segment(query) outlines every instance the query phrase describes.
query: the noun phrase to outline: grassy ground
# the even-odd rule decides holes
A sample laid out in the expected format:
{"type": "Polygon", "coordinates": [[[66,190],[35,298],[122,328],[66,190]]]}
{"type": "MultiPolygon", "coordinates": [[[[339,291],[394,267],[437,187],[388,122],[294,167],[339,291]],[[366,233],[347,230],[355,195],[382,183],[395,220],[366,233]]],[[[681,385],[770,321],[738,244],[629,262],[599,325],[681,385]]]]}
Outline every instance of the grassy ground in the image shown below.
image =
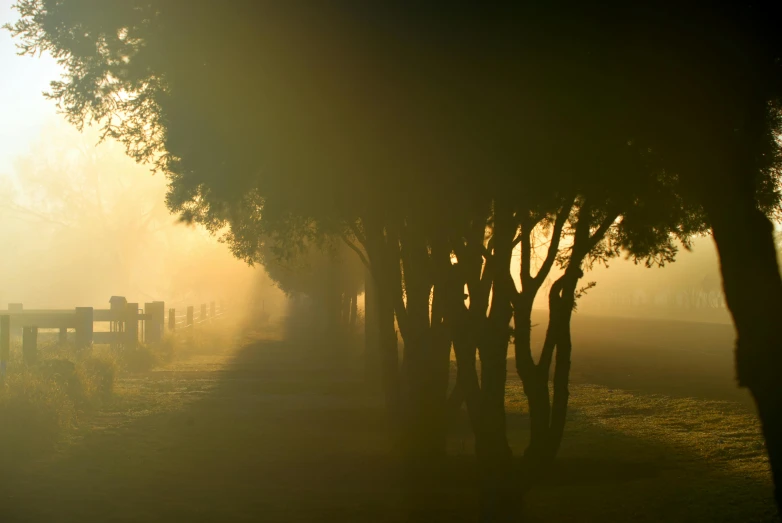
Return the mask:
{"type": "MultiPolygon", "coordinates": [[[[405,522],[404,500],[394,460],[387,451],[381,400],[366,393],[358,373],[348,373],[308,359],[305,352],[268,334],[260,340],[201,339],[197,346],[180,350],[171,362],[148,372],[127,374],[116,379],[114,399],[81,423],[66,442],[34,457],[21,459],[0,473],[0,522],[210,521],[349,522],[405,522]]],[[[669,323],[628,325],[622,321],[579,318],[574,325],[575,348],[570,420],[558,465],[546,482],[524,499],[524,521],[775,522],[769,479],[755,419],[745,398],[733,390],[730,372],[730,333],[715,334],[713,326],[669,323]],[[712,352],[711,363],[703,365],[699,346],[712,352]],[[661,365],[658,349],[675,363],[661,365]],[[677,384],[682,374],[691,378],[686,387],[677,384]]],[[[476,504],[469,433],[464,419],[454,420],[446,499],[440,509],[440,521],[475,521],[476,504]]],[[[515,451],[523,451],[527,433],[526,405],[517,380],[510,374],[508,397],[510,435],[515,451]]]]}

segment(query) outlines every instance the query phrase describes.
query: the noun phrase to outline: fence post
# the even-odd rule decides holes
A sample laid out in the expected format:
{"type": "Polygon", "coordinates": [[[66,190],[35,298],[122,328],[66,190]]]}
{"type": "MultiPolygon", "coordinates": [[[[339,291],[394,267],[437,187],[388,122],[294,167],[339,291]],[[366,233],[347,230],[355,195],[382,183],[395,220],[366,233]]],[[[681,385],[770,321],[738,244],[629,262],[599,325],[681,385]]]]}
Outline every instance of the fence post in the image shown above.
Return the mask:
{"type": "Polygon", "coordinates": [[[67,342],[67,328],[62,326],[59,330],[59,336],[58,341],[59,345],[65,345],[67,342]]]}
{"type": "Polygon", "coordinates": [[[10,360],[10,315],[2,315],[0,318],[0,379],[4,378],[9,358],[10,360]]]}
{"type": "Polygon", "coordinates": [[[37,340],[38,328],[34,326],[23,327],[23,339],[22,350],[24,362],[28,365],[34,365],[37,359],[37,340]]]}
{"type": "Polygon", "coordinates": [[[169,310],[168,321],[168,326],[170,331],[174,331],[176,328],[176,312],[174,308],[170,308],[169,310]]]}
{"type": "Polygon", "coordinates": [[[192,306],[187,306],[186,326],[192,329],[194,322],[194,307],[192,306]]]}
{"type": "MultiPolygon", "coordinates": [[[[19,313],[23,312],[23,304],[19,303],[8,303],[8,313],[19,313]]],[[[21,337],[22,333],[22,329],[23,328],[11,325],[11,337],[16,338],[21,337]]]]}
{"type": "Polygon", "coordinates": [[[85,348],[91,346],[93,342],[93,307],[76,307],[75,310],[76,319],[75,338],[75,343],[78,348],[85,348]]]}
{"type": "Polygon", "coordinates": [[[164,302],[157,301],[149,303],[145,303],[144,308],[144,326],[145,342],[152,343],[161,342],[163,334],[164,318],[165,311],[164,306],[164,302]]]}
{"type": "Polygon", "coordinates": [[[138,345],[138,324],[139,320],[138,303],[128,303],[126,309],[126,316],[125,320],[126,324],[125,349],[136,349],[138,345]]]}
{"type": "Polygon", "coordinates": [[[156,330],[155,335],[158,342],[162,341],[164,335],[165,327],[165,303],[162,301],[154,301],[153,304],[155,308],[154,313],[156,330]]]}

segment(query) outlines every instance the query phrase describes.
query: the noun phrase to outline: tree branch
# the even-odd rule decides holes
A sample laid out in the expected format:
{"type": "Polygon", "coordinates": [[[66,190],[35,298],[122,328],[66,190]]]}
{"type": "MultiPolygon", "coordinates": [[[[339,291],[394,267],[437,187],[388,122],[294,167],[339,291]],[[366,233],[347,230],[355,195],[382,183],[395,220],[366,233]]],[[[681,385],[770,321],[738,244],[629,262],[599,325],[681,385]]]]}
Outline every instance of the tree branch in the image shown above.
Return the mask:
{"type": "Polygon", "coordinates": [[[530,287],[534,280],[531,275],[531,256],[532,252],[531,239],[531,232],[535,225],[524,219],[520,225],[520,232],[517,238],[521,244],[521,257],[520,270],[521,292],[530,292],[535,293],[537,289],[531,289],[530,287]]]}
{"type": "Polygon", "coordinates": [[[539,286],[548,275],[556,259],[560,244],[562,231],[566,222],[575,199],[575,197],[568,197],[565,203],[560,210],[556,217],[549,246],[546,257],[537,274],[533,279],[535,283],[539,286]]]}
{"type": "Polygon", "coordinates": [[[588,242],[589,248],[586,253],[590,252],[603,238],[609,229],[614,223],[620,214],[615,211],[609,211],[606,217],[601,223],[593,235],[589,237],[589,241],[588,242]]]}
{"type": "Polygon", "coordinates": [[[388,277],[391,284],[392,282],[393,301],[400,333],[404,340],[409,335],[407,310],[405,306],[403,294],[401,269],[400,265],[401,261],[401,250],[398,232],[394,230],[390,225],[386,229],[386,252],[385,261],[390,264],[389,271],[394,271],[383,275],[383,277],[388,277]]]}
{"type": "Polygon", "coordinates": [[[365,235],[361,232],[356,223],[350,222],[348,226],[353,234],[354,234],[356,238],[362,245],[366,245],[366,239],[365,235]]]}
{"type": "Polygon", "coordinates": [[[359,258],[363,264],[368,270],[372,271],[372,267],[365,254],[361,251],[359,247],[354,244],[347,236],[347,235],[341,232],[340,236],[344,243],[357,254],[359,258]]]}
{"type": "Polygon", "coordinates": [[[557,345],[556,335],[558,327],[560,323],[558,314],[560,305],[559,300],[561,300],[560,294],[562,291],[566,277],[563,275],[554,282],[549,292],[549,324],[538,364],[539,368],[548,375],[553,357],[554,350],[557,345]]]}

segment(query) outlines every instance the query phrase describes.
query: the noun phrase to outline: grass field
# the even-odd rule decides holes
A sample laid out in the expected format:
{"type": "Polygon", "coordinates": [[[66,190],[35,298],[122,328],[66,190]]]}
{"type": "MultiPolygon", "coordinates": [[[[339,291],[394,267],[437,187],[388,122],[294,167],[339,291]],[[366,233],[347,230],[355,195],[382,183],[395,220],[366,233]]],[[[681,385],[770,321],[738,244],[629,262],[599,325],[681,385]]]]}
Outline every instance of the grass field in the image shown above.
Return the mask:
{"type": "MultiPolygon", "coordinates": [[[[269,333],[257,339],[212,338],[178,353],[171,362],[150,372],[122,375],[117,379],[114,399],[80,422],[65,440],[34,457],[20,457],[0,474],[0,522],[165,522],[192,521],[347,522],[405,522],[404,497],[395,460],[387,450],[381,399],[366,393],[359,374],[312,362],[302,350],[269,333]]],[[[719,325],[580,317],[574,318],[573,380],[570,417],[560,459],[548,480],[523,500],[524,521],[731,522],[776,522],[762,444],[750,402],[732,383],[731,328],[719,325]]],[[[453,421],[447,493],[439,512],[441,521],[475,521],[476,500],[470,437],[464,418],[453,421]]],[[[518,455],[524,447],[527,433],[526,405],[517,379],[509,372],[507,401],[511,442],[518,455]]]]}

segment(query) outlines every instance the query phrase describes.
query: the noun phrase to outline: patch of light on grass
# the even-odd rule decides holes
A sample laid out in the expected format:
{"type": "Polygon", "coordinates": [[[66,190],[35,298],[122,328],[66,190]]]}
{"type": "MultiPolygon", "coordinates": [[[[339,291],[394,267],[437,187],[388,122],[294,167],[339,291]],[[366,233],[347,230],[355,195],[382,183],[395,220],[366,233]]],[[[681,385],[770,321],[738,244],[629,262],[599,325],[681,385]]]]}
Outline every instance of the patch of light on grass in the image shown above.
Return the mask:
{"type": "MultiPolygon", "coordinates": [[[[645,395],[594,385],[575,385],[571,387],[569,417],[580,423],[595,425],[607,430],[643,440],[666,445],[688,452],[709,462],[738,473],[764,481],[770,481],[767,459],[758,419],[738,403],[723,401],[712,401],[693,398],[676,398],[660,395],[645,395]]],[[[509,387],[507,405],[509,410],[524,408],[525,400],[520,387],[509,387]]]]}

